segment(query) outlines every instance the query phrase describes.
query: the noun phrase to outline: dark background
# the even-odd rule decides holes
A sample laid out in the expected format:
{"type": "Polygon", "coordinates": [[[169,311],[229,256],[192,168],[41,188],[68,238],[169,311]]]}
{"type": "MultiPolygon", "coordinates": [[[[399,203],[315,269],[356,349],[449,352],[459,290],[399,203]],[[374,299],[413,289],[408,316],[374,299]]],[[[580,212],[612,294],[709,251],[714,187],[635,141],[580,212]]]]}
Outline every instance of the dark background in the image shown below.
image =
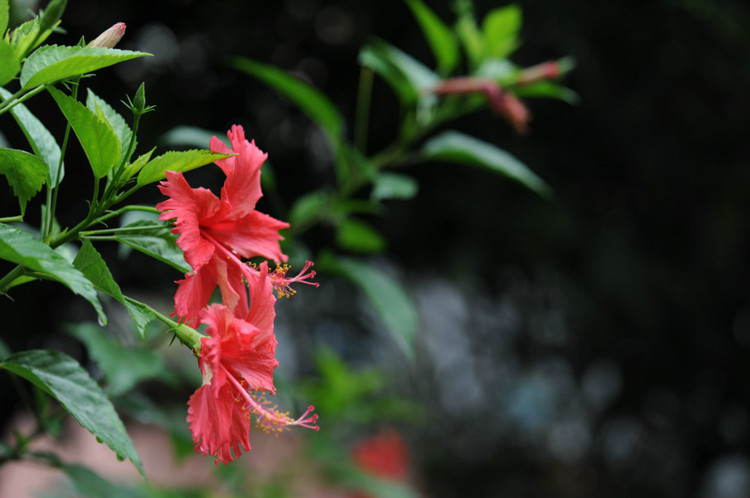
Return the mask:
{"type": "MultiPolygon", "coordinates": [[[[459,330],[470,356],[455,365],[457,369],[488,365],[475,380],[481,384],[479,404],[457,415],[435,401],[435,423],[411,435],[416,468],[425,493],[431,496],[546,496],[737,497],[750,495],[750,461],[748,457],[750,370],[750,308],[748,278],[750,82],[750,8],[745,1],[674,0],[589,2],[569,0],[560,2],[524,1],[523,46],[511,59],[524,66],[570,54],[578,64],[565,83],[582,97],[577,107],[554,101],[528,101],[533,117],[529,136],[518,136],[502,121],[485,110],[454,125],[515,154],[554,188],[556,197],[546,202],[519,186],[483,171],[442,164],[418,165],[409,171],[421,184],[415,201],[389,204],[383,217],[371,219],[389,238],[387,256],[406,278],[414,277],[411,293],[428,295],[445,284],[461,302],[470,328],[459,330]]],[[[185,125],[219,131],[239,122],[271,157],[281,197],[286,203],[326,182],[332,172],[326,151],[308,120],[266,87],[224,65],[226,55],[242,55],[301,74],[331,98],[351,124],[359,69],[356,59],[359,46],[375,34],[431,65],[431,55],[405,3],[394,1],[332,1],[226,2],[192,1],[106,2],[71,0],[63,21],[73,44],[81,33],[89,40],[118,20],[129,24],[120,48],[150,50],[157,56],[100,72],[91,88],[114,103],[145,80],[148,100],[159,111],[143,118],[140,152],[147,150],[171,127],[185,125]]],[[[443,394],[439,358],[432,354],[428,316],[423,323],[414,394],[427,403],[443,394]]],[[[397,101],[381,81],[375,87],[369,153],[389,144],[398,118],[397,101]]],[[[22,317],[26,330],[51,330],[57,322],[53,312],[22,317]]],[[[156,285],[159,275],[125,271],[123,286],[156,285]]],[[[74,219],[86,208],[70,190],[59,213],[74,219]]],[[[453,18],[449,2],[429,3],[446,20],[453,18]]],[[[479,18],[498,4],[484,1],[475,4],[479,18]]],[[[69,167],[68,175],[88,187],[91,179],[69,167]]],[[[16,298],[44,299],[37,286],[16,298]]],[[[155,191],[141,193],[144,202],[161,200],[155,191]]],[[[327,243],[325,232],[312,238],[313,247],[327,243]]],[[[34,344],[33,333],[16,343],[34,344]]]]}

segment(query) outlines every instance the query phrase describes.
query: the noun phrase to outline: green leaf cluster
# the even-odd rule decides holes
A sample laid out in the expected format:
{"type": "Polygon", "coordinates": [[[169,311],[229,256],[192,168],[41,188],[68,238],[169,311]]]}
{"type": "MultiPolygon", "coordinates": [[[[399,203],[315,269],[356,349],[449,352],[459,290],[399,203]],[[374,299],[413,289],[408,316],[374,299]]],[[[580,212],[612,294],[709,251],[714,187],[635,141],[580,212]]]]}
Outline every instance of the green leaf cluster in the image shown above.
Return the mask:
{"type": "MultiPolygon", "coordinates": [[[[404,351],[412,355],[417,325],[416,312],[405,292],[397,283],[376,268],[351,256],[383,253],[387,248],[386,241],[368,217],[381,213],[385,201],[413,199],[420,187],[412,177],[389,170],[420,162],[439,162],[478,167],[520,184],[546,199],[552,199],[552,189],[522,161],[494,144],[450,128],[447,124],[488,105],[479,90],[489,82],[497,85],[498,90],[522,97],[549,97],[573,102],[576,95],[534,68],[523,69],[508,59],[521,46],[522,12],[518,5],[512,4],[492,9],[478,23],[470,0],[456,1],[456,19],[453,25],[446,23],[423,0],[404,0],[413,15],[433,55],[434,64],[432,68],[384,40],[373,38],[360,50],[358,59],[362,69],[353,134],[355,143],[350,143],[345,135],[344,117],[321,91],[293,75],[271,66],[241,57],[231,57],[229,65],[257,79],[282,94],[323,130],[331,145],[336,163],[336,185],[313,190],[297,199],[287,213],[291,226],[287,234],[287,247],[301,246],[299,236],[319,223],[333,228],[332,244],[349,257],[327,253],[318,258],[320,270],[340,274],[360,287],[404,351]],[[367,155],[366,142],[373,74],[379,76],[396,95],[403,118],[394,142],[375,154],[367,155]],[[470,90],[442,97],[434,91],[446,82],[466,86],[470,90]],[[359,192],[369,187],[369,197],[363,198],[359,192]]],[[[571,64],[564,59],[556,63],[560,75],[571,69],[571,64]]]]}
{"type": "MultiPolygon", "coordinates": [[[[139,340],[145,339],[148,325],[156,318],[174,330],[179,325],[148,305],[126,296],[95,244],[112,241],[120,245],[122,256],[134,248],[184,273],[189,271],[169,224],[158,220],[156,208],[128,203],[129,197],[141,188],[165,178],[166,171],[188,171],[230,156],[205,150],[167,151],[154,156],[155,149],[138,154],[137,134],[141,117],[154,109],[146,104],[143,84],[126,106],[130,114],[123,114],[89,88],[80,93],[84,77],[99,70],[150,54],[102,47],[46,45],[45,40],[59,24],[67,0],[52,0],[41,14],[9,31],[9,0],[0,0],[0,117],[16,123],[25,138],[28,147],[0,147],[0,171],[17,201],[20,215],[0,218],[0,258],[15,266],[0,278],[0,297],[11,298],[14,288],[39,280],[55,281],[91,304],[100,325],[70,326],[68,331],[83,342],[105,376],[106,393],[74,359],[58,351],[31,350],[13,354],[0,338],[0,369],[33,383],[33,407],[41,429],[51,431],[60,426],[60,419],[48,415],[50,396],[82,425],[113,450],[120,459],[129,459],[143,475],[142,464],[109,397],[120,397],[131,391],[138,382],[155,377],[165,380],[174,378],[157,353],[149,349],[127,348],[102,331],[108,320],[104,304],[110,299],[119,302],[128,312],[139,340]],[[80,145],[91,172],[93,186],[86,216],[73,226],[61,227],[56,217],[58,194],[65,185],[65,156],[73,134],[80,145]],[[64,130],[49,129],[24,103],[42,92],[47,92],[65,120],[64,130]],[[24,222],[28,204],[38,198],[42,214],[39,228],[24,222]]],[[[81,493],[130,496],[129,492],[111,493],[107,483],[85,469],[63,463],[52,454],[38,456],[67,472],[81,493]]],[[[21,458],[28,450],[26,440],[19,436],[16,454],[21,458]]],[[[182,325],[180,338],[197,332],[182,325]]],[[[3,448],[0,460],[4,461],[7,451],[3,448]]]]}

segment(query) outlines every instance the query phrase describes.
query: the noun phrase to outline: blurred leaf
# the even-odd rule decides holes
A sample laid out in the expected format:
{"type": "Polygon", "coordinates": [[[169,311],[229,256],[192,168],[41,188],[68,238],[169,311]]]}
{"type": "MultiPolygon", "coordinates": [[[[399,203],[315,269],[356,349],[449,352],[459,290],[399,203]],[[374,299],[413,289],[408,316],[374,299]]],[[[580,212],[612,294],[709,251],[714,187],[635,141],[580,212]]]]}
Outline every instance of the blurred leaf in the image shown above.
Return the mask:
{"type": "Polygon", "coordinates": [[[227,137],[212,131],[196,127],[184,126],[177,126],[166,133],[160,136],[159,141],[165,145],[176,146],[184,146],[205,147],[209,145],[210,141],[213,136],[223,140],[228,147],[231,146],[225,142],[227,137]]]}
{"type": "Polygon", "coordinates": [[[367,368],[356,371],[352,369],[335,353],[329,347],[323,347],[315,352],[314,358],[319,374],[319,379],[307,381],[302,384],[301,389],[305,396],[316,400],[317,411],[328,420],[356,422],[365,424],[374,422],[380,415],[373,407],[376,400],[381,400],[380,391],[384,385],[384,375],[380,370],[373,368],[367,368]]]}
{"type": "Polygon", "coordinates": [[[95,308],[102,323],[106,324],[107,320],[97,296],[94,286],[87,278],[68,261],[45,244],[35,239],[31,235],[16,228],[0,223],[0,258],[7,260],[39,273],[68,287],[72,291],[88,300],[95,308]]]}
{"type": "Polygon", "coordinates": [[[515,82],[521,70],[514,64],[507,59],[491,58],[486,58],[475,71],[474,76],[482,78],[490,78],[494,80],[503,87],[515,82]]]}
{"type": "Polygon", "coordinates": [[[327,252],[319,258],[318,265],[322,271],[340,275],[360,287],[380,317],[386,328],[409,358],[414,358],[414,344],[418,323],[418,316],[414,304],[401,285],[381,270],[367,263],[351,258],[337,257],[327,252]]]}
{"type": "Polygon", "coordinates": [[[342,248],[361,253],[378,253],[383,251],[386,245],[385,241],[381,235],[370,225],[358,219],[348,218],[339,225],[336,236],[337,245],[342,248]]]}
{"type": "Polygon", "coordinates": [[[393,173],[381,173],[376,180],[371,195],[372,199],[378,201],[386,199],[398,199],[407,200],[412,198],[418,193],[418,183],[412,178],[404,175],[393,173]]]}
{"type": "Polygon", "coordinates": [[[414,490],[404,482],[382,479],[372,475],[360,471],[352,466],[350,472],[347,472],[343,480],[343,484],[364,492],[368,496],[376,498],[418,498],[422,495],[414,490]]]}
{"type": "Polygon", "coordinates": [[[383,40],[374,39],[361,49],[359,56],[360,64],[368,67],[385,79],[404,103],[412,103],[420,97],[422,91],[436,86],[440,81],[439,77],[432,71],[414,58],[383,40]]]}
{"type": "Polygon", "coordinates": [[[124,426],[108,398],[97,384],[75,360],[59,351],[30,350],[14,354],[0,365],[3,368],[30,381],[58,400],[79,423],[105,443],[121,458],[129,458],[145,479],[141,462],[126,431],[124,426]]]}
{"type": "Polygon", "coordinates": [[[460,0],[456,2],[457,14],[457,20],[455,28],[457,34],[464,47],[472,69],[477,65],[482,58],[484,48],[483,36],[478,27],[474,18],[472,4],[471,0],[460,0]]]}
{"type": "MultiPolygon", "coordinates": [[[[0,85],[4,85],[13,79],[20,70],[21,68],[19,59],[13,46],[0,37],[0,85]]],[[[2,16],[0,12],[0,21],[2,16]]],[[[0,36],[3,34],[0,31],[0,36]]]]}
{"type": "Polygon", "coordinates": [[[14,149],[0,148],[0,173],[6,177],[8,183],[12,188],[15,196],[18,198],[21,214],[24,215],[27,202],[39,191],[45,183],[48,173],[48,166],[43,160],[34,155],[24,151],[14,149]]]}
{"type": "Polygon", "coordinates": [[[406,0],[419,24],[428,42],[438,64],[438,70],[442,75],[450,74],[455,67],[459,60],[459,47],[455,36],[450,28],[445,25],[435,13],[420,0],[406,0]]]}
{"type": "Polygon", "coordinates": [[[103,372],[107,382],[107,393],[112,397],[118,396],[132,389],[138,382],[158,377],[163,380],[171,377],[174,382],[174,375],[167,370],[160,355],[149,349],[139,349],[127,348],[119,341],[107,334],[106,330],[97,325],[90,323],[68,324],[65,330],[85,344],[91,356],[103,372]]]}
{"type": "Polygon", "coordinates": [[[186,151],[169,151],[149,161],[141,170],[138,176],[137,183],[140,186],[164,179],[166,171],[186,172],[228,157],[234,156],[236,154],[224,154],[212,152],[209,150],[203,150],[195,149],[186,151]]]}
{"type": "Polygon", "coordinates": [[[525,85],[514,87],[514,93],[520,98],[527,98],[531,97],[544,98],[553,98],[562,100],[573,105],[577,104],[580,100],[579,95],[572,90],[549,80],[541,80],[525,85]]]}
{"type": "Polygon", "coordinates": [[[0,339],[0,362],[5,360],[7,357],[11,356],[12,352],[11,350],[5,341],[1,338],[0,339]]]}
{"type": "Polygon", "coordinates": [[[81,271],[88,280],[92,282],[97,289],[113,297],[125,306],[133,321],[140,338],[144,336],[146,325],[155,318],[151,312],[146,308],[134,304],[126,300],[120,288],[113,278],[105,262],[101,256],[92,245],[90,241],[85,239],[73,263],[76,268],[81,271]]]}
{"type": "Polygon", "coordinates": [[[279,92],[291,101],[324,130],[336,149],[341,139],[344,121],[337,109],[322,93],[307,83],[280,69],[241,57],[234,57],[229,60],[231,66],[256,78],[279,92]]]}
{"type": "Polygon", "coordinates": [[[109,105],[108,103],[98,96],[89,88],[87,94],[86,106],[93,112],[102,119],[108,121],[118,138],[122,155],[126,154],[132,133],[130,127],[122,116],[109,105]]]}
{"type": "Polygon", "coordinates": [[[121,153],[119,140],[111,124],[72,97],[66,95],[52,87],[48,87],[48,90],[58,105],[73,129],[81,145],[90,164],[96,179],[103,178],[115,165],[119,161],[121,153]]]}
{"type": "Polygon", "coordinates": [[[297,199],[290,209],[289,214],[289,222],[292,227],[299,227],[307,224],[318,217],[323,213],[327,211],[327,207],[331,200],[331,193],[321,190],[315,190],[302,196],[297,199]]]}
{"type": "MultiPolygon", "coordinates": [[[[61,150],[54,137],[47,129],[28,109],[24,104],[17,104],[10,111],[27,139],[32,149],[36,155],[46,162],[48,169],[47,184],[51,186],[56,177],[57,178],[56,187],[61,182],[64,176],[64,168],[60,163],[61,150]]],[[[11,93],[4,89],[0,88],[0,95],[5,99],[10,97],[11,93]]]]}
{"type": "Polygon", "coordinates": [[[484,57],[492,57],[505,58],[519,46],[518,35],[521,28],[522,16],[521,9],[514,4],[495,9],[488,13],[484,18],[482,27],[484,43],[484,57]]]}
{"type": "Polygon", "coordinates": [[[110,48],[48,45],[40,48],[29,56],[23,66],[21,72],[20,82],[23,89],[30,89],[37,86],[84,74],[128,60],[145,56],[152,54],[110,48]]]}
{"type": "Polygon", "coordinates": [[[491,144],[479,140],[473,137],[454,131],[446,131],[425,143],[419,152],[425,160],[439,160],[482,167],[490,171],[501,174],[519,182],[543,197],[548,198],[552,195],[552,191],[548,185],[525,165],[507,152],[491,144]]]}
{"type": "Polygon", "coordinates": [[[82,497],[91,498],[144,498],[144,495],[120,484],[113,483],[106,480],[88,468],[79,465],[63,463],[60,467],[70,479],[77,494],[82,497]]]}

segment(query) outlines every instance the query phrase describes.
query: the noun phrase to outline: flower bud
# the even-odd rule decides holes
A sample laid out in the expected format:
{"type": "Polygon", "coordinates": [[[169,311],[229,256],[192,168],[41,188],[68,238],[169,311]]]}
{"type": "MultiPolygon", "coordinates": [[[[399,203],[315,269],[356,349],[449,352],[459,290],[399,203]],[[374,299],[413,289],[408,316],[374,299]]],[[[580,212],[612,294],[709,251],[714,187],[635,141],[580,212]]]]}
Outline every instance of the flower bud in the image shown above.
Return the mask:
{"type": "Polygon", "coordinates": [[[135,95],[133,103],[133,111],[138,114],[143,114],[146,110],[145,87],[145,83],[141,83],[135,95]]]}
{"type": "Polygon", "coordinates": [[[102,33],[87,45],[89,47],[110,48],[114,48],[124,35],[126,28],[126,24],[121,22],[114,24],[114,25],[102,33]]]}

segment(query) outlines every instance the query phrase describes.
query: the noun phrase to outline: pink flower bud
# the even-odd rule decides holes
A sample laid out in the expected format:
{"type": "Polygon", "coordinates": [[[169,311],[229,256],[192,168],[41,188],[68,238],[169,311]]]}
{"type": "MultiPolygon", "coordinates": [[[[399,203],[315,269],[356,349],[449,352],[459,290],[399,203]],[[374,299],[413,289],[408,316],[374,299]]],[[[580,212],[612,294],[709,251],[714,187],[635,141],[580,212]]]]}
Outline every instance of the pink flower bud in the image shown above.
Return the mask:
{"type": "Polygon", "coordinates": [[[87,45],[89,47],[110,48],[114,48],[124,35],[126,28],[126,24],[121,22],[115,24],[101,34],[87,45]]]}
{"type": "Polygon", "coordinates": [[[553,79],[561,75],[562,69],[559,63],[554,61],[549,61],[524,69],[519,75],[517,83],[519,85],[529,84],[537,81],[553,79]]]}
{"type": "MultiPolygon", "coordinates": [[[[527,125],[530,115],[523,102],[514,95],[502,89],[498,83],[493,80],[485,78],[459,77],[446,80],[436,87],[431,89],[432,93],[442,95],[459,94],[480,93],[484,95],[488,102],[490,108],[497,114],[505,118],[519,134],[526,134],[528,130],[527,125]]],[[[552,71],[552,67],[547,67],[546,71],[552,71]]]]}

